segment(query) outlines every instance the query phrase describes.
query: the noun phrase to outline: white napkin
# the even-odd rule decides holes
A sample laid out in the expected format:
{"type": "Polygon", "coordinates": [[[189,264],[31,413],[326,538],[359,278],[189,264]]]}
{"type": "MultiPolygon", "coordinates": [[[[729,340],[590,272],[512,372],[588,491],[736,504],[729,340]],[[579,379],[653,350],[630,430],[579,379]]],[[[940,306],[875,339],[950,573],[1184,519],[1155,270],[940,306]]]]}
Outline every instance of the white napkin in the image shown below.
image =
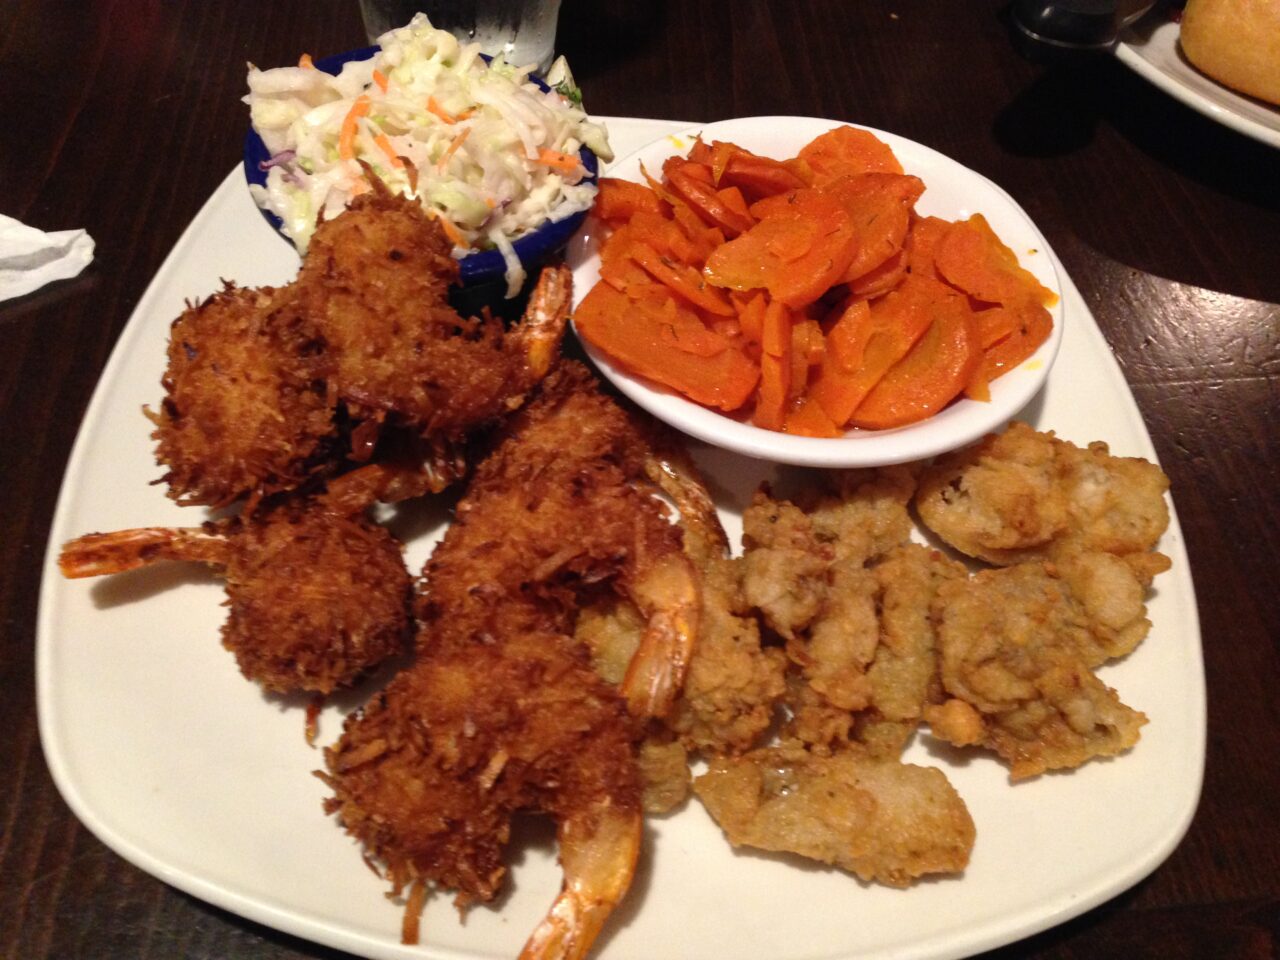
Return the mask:
{"type": "Polygon", "coordinates": [[[36,290],[53,281],[77,276],[93,260],[94,240],[82,229],[47,233],[28,226],[10,217],[0,214],[0,300],[15,298],[36,290]]]}

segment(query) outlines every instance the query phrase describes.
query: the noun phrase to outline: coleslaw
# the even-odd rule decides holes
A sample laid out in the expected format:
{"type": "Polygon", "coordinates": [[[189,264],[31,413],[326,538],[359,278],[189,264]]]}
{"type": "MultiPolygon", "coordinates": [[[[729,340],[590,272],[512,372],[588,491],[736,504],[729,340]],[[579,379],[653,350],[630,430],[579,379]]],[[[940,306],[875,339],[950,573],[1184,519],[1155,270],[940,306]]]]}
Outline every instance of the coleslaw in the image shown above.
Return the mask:
{"type": "Polygon", "coordinates": [[[506,267],[507,297],[517,294],[526,274],[511,244],[517,237],[591,207],[596,191],[578,154],[584,145],[606,161],[612,158],[604,126],[588,120],[562,58],[548,75],[560,77],[559,88],[544,91],[528,77],[533,66],[517,67],[498,57],[486,62],[476,44],[461,44],[452,34],[432,27],[426,15],[418,14],[407,26],[384,33],[372,58],[346,63],[336,77],[315,68],[305,54],[298,66],[260,70],[250,65],[247,97],[252,125],[270,152],[265,186],[250,186],[255,202],[281,219],[283,231],[304,254],[320,216],[336,217],[354,197],[371,189],[367,176],[378,176],[391,190],[417,199],[428,213],[438,216],[459,258],[478,250],[498,249],[506,267]]]}

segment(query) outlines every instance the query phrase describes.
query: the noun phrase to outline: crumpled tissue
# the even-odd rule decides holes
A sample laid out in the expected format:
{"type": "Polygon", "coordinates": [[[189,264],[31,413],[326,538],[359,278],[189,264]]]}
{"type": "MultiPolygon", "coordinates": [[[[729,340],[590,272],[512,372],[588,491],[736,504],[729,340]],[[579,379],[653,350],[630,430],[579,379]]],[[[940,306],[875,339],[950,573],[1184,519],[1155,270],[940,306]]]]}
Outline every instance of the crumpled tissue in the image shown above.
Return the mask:
{"type": "Polygon", "coordinates": [[[54,281],[78,276],[93,259],[94,241],[83,229],[52,232],[47,233],[28,226],[10,217],[0,214],[0,300],[12,299],[34,291],[54,281]]]}

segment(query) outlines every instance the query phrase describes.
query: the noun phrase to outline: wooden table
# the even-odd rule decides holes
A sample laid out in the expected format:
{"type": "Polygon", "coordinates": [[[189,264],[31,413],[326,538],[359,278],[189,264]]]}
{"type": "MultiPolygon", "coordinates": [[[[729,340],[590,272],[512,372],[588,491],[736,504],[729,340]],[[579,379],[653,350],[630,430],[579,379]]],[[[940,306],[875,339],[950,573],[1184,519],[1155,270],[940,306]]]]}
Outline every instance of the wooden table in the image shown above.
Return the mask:
{"type": "MultiPolygon", "coordinates": [[[[775,113],[841,118],[894,131],[936,148],[1002,184],[1035,218],[1081,290],[1125,369],[1173,487],[1198,585],[1210,702],[1209,753],[1200,809],[1183,844],[1149,879],[1084,917],[992,955],[1003,957],[1274,957],[1280,949],[1280,709],[1280,589],[1273,572],[1280,547],[1277,422],[1280,418],[1280,153],[1220,127],[1167,97],[1111,58],[1040,67],[1013,52],[998,0],[960,4],[946,0],[696,3],[564,1],[559,48],[570,57],[591,109],[600,114],[702,120],[775,113]]],[[[176,238],[240,155],[244,62],[275,65],[363,44],[355,2],[52,2],[8,0],[0,10],[0,211],[43,229],[86,227],[98,243],[96,261],[82,277],[0,305],[0,612],[0,956],[18,958],[313,958],[338,956],[204,905],[128,865],[84,830],[64,805],[45,770],[35,720],[33,654],[38,580],[60,477],[83,410],[119,331],[176,238]]]]}

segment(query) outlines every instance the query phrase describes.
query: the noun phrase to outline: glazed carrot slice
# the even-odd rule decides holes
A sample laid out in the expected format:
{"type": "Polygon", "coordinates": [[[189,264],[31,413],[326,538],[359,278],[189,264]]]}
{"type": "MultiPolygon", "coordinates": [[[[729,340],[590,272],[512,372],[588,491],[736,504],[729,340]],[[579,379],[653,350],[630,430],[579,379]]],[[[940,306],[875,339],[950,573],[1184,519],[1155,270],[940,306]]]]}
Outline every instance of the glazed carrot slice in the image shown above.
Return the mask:
{"type": "Polygon", "coordinates": [[[935,252],[936,268],[946,280],[979,300],[995,303],[1008,304],[1030,296],[1046,306],[1056,302],[1057,296],[1040,284],[1033,275],[1019,264],[1017,257],[996,235],[981,214],[975,214],[967,220],[959,222],[944,235],[935,252]]]}
{"type": "Polygon", "coordinates": [[[763,292],[755,291],[749,295],[738,311],[738,317],[743,336],[748,343],[761,344],[763,339],[764,322],[767,298],[763,292]]]}
{"type": "Polygon", "coordinates": [[[654,191],[644,185],[614,178],[599,178],[597,185],[598,189],[594,206],[594,214],[607,221],[626,221],[639,211],[646,211],[656,215],[665,215],[664,204],[654,191]]]}
{"type": "Polygon", "coordinates": [[[811,392],[832,421],[839,426],[844,426],[885,375],[908,354],[933,323],[938,302],[942,296],[935,287],[958,299],[964,297],[941,284],[908,279],[897,290],[870,304],[858,300],[849,306],[827,335],[828,349],[811,392]]]}
{"type": "Polygon", "coordinates": [[[988,380],[993,380],[1024,362],[1047,340],[1052,330],[1052,318],[1046,309],[1040,304],[1030,300],[1025,300],[1010,307],[1001,308],[1012,315],[1014,327],[1008,335],[985,349],[983,361],[984,374],[988,380]]]}
{"type": "Polygon", "coordinates": [[[788,434],[825,438],[839,437],[842,433],[828,417],[820,404],[810,396],[805,398],[787,414],[784,429],[788,434]]]}
{"type": "Polygon", "coordinates": [[[693,268],[662,257],[648,244],[637,241],[630,246],[630,255],[644,270],[669,289],[694,305],[716,316],[731,317],[735,315],[735,311],[723,291],[707,283],[700,272],[693,268]]]}
{"type": "Polygon", "coordinates": [[[848,216],[838,204],[828,198],[823,205],[815,201],[808,205],[805,216],[771,216],[761,221],[744,234],[720,247],[707,260],[704,272],[712,284],[739,290],[762,288],[792,309],[801,309],[817,300],[844,274],[856,251],[856,241],[848,216]]]}
{"type": "Polygon", "coordinates": [[[849,290],[851,294],[869,299],[878,297],[896,288],[907,273],[908,258],[905,247],[887,260],[849,284],[849,290]]]}
{"type": "Polygon", "coordinates": [[[713,186],[691,174],[687,164],[681,167],[673,167],[666,176],[671,190],[708,224],[722,229],[727,237],[735,237],[751,228],[755,221],[748,215],[732,209],[717,195],[713,186]]]}
{"type": "Polygon", "coordinates": [[[937,283],[930,292],[936,295],[932,322],[926,332],[910,351],[881,378],[855,410],[850,422],[855,426],[874,429],[886,429],[919,421],[938,412],[955,398],[969,385],[983,358],[978,339],[977,325],[966,297],[937,283]]]}
{"type": "Polygon", "coordinates": [[[766,197],[806,187],[807,183],[783,162],[741,152],[734,155],[727,161],[722,174],[717,182],[723,186],[734,186],[740,189],[746,197],[754,201],[766,197]]]}
{"type": "Polygon", "coordinates": [[[760,377],[759,369],[723,337],[723,348],[708,356],[706,339],[699,340],[697,352],[672,348],[673,340],[679,340],[679,331],[668,329],[645,308],[637,308],[629,298],[606,284],[596,284],[573,313],[576,329],[590,343],[602,350],[626,369],[678,391],[698,403],[728,411],[741,407],[754,393],[760,377]]]}
{"type": "Polygon", "coordinates": [[[912,275],[929,279],[939,279],[935,264],[937,249],[954,223],[935,217],[915,217],[912,221],[906,244],[908,256],[908,269],[912,275]]]}
{"type": "Polygon", "coordinates": [[[844,206],[853,224],[858,240],[858,250],[843,279],[852,284],[897,255],[904,246],[909,227],[912,207],[924,190],[923,182],[918,177],[885,173],[870,173],[854,177],[842,178],[823,188],[844,206]]]}
{"type": "Polygon", "coordinates": [[[765,353],[760,358],[760,378],[755,410],[752,415],[752,422],[757,426],[770,430],[781,431],[785,425],[788,396],[790,389],[791,368],[789,358],[778,357],[765,353]]]}
{"type": "Polygon", "coordinates": [[[844,176],[873,172],[903,173],[902,167],[889,146],[867,131],[843,125],[818,137],[800,151],[798,158],[806,162],[812,172],[812,186],[819,187],[844,176]]]}
{"type": "Polygon", "coordinates": [[[769,300],[765,307],[761,340],[760,381],[756,404],[752,419],[756,425],[773,430],[782,430],[790,397],[792,379],[791,354],[793,320],[790,312],[779,300],[769,300]]]}

